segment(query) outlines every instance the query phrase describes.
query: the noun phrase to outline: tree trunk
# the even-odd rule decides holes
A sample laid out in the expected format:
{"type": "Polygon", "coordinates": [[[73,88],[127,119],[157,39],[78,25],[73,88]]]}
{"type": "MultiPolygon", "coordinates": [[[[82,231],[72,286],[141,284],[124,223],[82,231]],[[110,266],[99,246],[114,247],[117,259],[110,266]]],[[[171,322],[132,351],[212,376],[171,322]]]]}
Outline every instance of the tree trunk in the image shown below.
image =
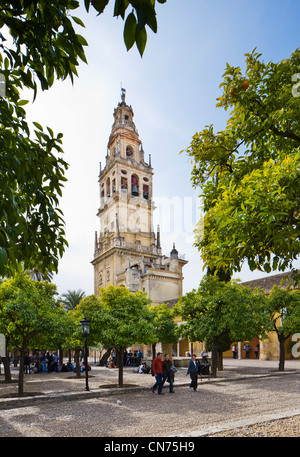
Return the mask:
{"type": "Polygon", "coordinates": [[[223,369],[223,354],[222,350],[219,350],[218,352],[217,367],[218,371],[222,371],[223,369]]]}
{"type": "Polygon", "coordinates": [[[152,345],[152,359],[153,361],[156,356],[156,343],[155,343],[153,344],[152,345]]]}
{"type": "Polygon", "coordinates": [[[118,387],[121,388],[123,387],[123,356],[124,348],[121,348],[117,350],[117,360],[119,373],[118,374],[118,387]]]}
{"type": "Polygon", "coordinates": [[[80,366],[80,362],[79,357],[80,349],[81,348],[77,347],[75,349],[75,358],[76,370],[76,374],[79,379],[81,376],[80,366]]]}
{"type": "Polygon", "coordinates": [[[212,378],[216,378],[217,376],[217,361],[218,357],[217,344],[217,339],[216,337],[212,337],[212,347],[211,354],[212,352],[211,369],[211,376],[212,378]]]}
{"type": "Polygon", "coordinates": [[[99,366],[105,366],[109,357],[110,357],[111,352],[114,347],[115,346],[109,346],[99,362],[99,366]]]}
{"type": "Polygon", "coordinates": [[[285,363],[285,350],[284,346],[285,340],[284,336],[280,335],[278,335],[280,350],[279,367],[279,371],[284,371],[285,363]]]}
{"type": "Polygon", "coordinates": [[[59,353],[59,364],[62,368],[63,362],[63,350],[61,346],[58,347],[59,353]]]}

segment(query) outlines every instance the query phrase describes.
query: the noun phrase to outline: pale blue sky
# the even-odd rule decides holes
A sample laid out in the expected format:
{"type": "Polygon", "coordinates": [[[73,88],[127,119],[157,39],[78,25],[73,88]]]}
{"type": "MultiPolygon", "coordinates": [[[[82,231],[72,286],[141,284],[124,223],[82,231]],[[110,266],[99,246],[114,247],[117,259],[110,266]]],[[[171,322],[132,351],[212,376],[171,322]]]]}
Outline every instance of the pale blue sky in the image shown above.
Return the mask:
{"type": "MultiPolygon", "coordinates": [[[[299,32],[300,4],[298,0],[283,1],[279,0],[216,0],[209,2],[202,0],[168,0],[165,5],[157,5],[158,34],[153,34],[149,29],[147,46],[142,60],[135,46],[127,53],[123,40],[123,21],[112,17],[112,5],[108,6],[104,14],[98,17],[93,13],[87,14],[84,9],[75,13],[87,24],[85,29],[78,27],[78,31],[87,39],[89,46],[86,50],[88,65],[82,64],[79,69],[79,77],[72,86],[69,81],[58,83],[47,93],[40,92],[35,103],[27,106],[28,117],[50,127],[57,133],[63,131],[65,156],[70,165],[67,175],[68,179],[61,204],[65,214],[67,238],[70,246],[60,263],[59,275],[54,278],[60,293],[81,288],[88,294],[93,293],[93,269],[90,263],[93,257],[95,229],[99,231],[99,221],[96,215],[99,204],[98,173],[100,160],[104,166],[107,143],[113,121],[113,111],[120,100],[120,85],[126,88],[126,100],[133,108],[135,115],[134,119],[144,148],[146,159],[151,153],[154,172],[154,199],[158,204],[154,223],[160,222],[159,204],[163,198],[175,198],[174,202],[181,202],[183,210],[183,220],[175,219],[176,227],[162,229],[161,237],[164,254],[169,255],[174,240],[179,253],[184,254],[189,262],[184,269],[184,293],[197,286],[204,273],[198,251],[193,246],[192,228],[197,218],[196,208],[198,191],[193,190],[190,181],[191,166],[187,156],[178,152],[188,146],[194,133],[203,129],[205,125],[212,123],[219,129],[225,128],[226,113],[215,107],[226,62],[244,68],[245,52],[251,52],[256,46],[265,61],[277,61],[288,57],[300,45],[299,32]]],[[[249,280],[263,275],[249,272],[245,269],[239,276],[242,280],[249,280]]]]}

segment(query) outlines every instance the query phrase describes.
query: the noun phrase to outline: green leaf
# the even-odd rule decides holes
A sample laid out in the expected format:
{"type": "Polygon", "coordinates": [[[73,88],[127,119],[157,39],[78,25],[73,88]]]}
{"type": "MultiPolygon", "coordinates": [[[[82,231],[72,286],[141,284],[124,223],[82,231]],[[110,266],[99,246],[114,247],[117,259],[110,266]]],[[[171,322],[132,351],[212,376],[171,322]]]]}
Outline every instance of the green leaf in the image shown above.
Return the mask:
{"type": "Polygon", "coordinates": [[[77,36],[79,43],[83,46],[88,46],[88,44],[85,38],[78,34],[75,36],[77,36]]]}
{"type": "Polygon", "coordinates": [[[98,13],[98,15],[102,13],[104,13],[103,12],[109,1],[110,0],[92,0],[91,2],[93,6],[96,10],[98,13]]]}
{"type": "Polygon", "coordinates": [[[29,101],[27,100],[21,100],[17,102],[18,107],[19,106],[23,106],[27,104],[28,104],[29,101]]]}
{"type": "Polygon", "coordinates": [[[141,3],[137,9],[138,26],[139,30],[144,28],[147,23],[149,26],[153,31],[155,34],[157,31],[157,25],[155,9],[148,4],[142,3],[141,3]]]}
{"type": "Polygon", "coordinates": [[[6,263],[8,258],[6,250],[4,248],[0,247],[0,272],[2,272],[6,263]]]}
{"type": "Polygon", "coordinates": [[[121,16],[123,20],[124,19],[125,13],[126,10],[129,5],[129,1],[127,0],[116,0],[115,3],[114,13],[114,17],[117,16],[121,16]]]}
{"type": "Polygon", "coordinates": [[[85,25],[81,19],[77,17],[73,16],[72,17],[72,18],[76,24],[81,25],[79,26],[85,27],[85,25]]]}
{"type": "Polygon", "coordinates": [[[40,123],[39,125],[39,123],[34,121],[33,123],[39,130],[43,131],[43,127],[42,127],[40,123]]]}
{"type": "Polygon", "coordinates": [[[125,23],[124,30],[124,40],[127,50],[127,51],[132,47],[135,42],[136,33],[136,29],[137,23],[136,18],[133,12],[128,15],[128,16],[125,23]]]}
{"type": "Polygon", "coordinates": [[[145,27],[144,28],[140,30],[137,27],[136,32],[136,44],[138,49],[141,56],[142,57],[144,52],[147,40],[147,33],[145,27]]]}

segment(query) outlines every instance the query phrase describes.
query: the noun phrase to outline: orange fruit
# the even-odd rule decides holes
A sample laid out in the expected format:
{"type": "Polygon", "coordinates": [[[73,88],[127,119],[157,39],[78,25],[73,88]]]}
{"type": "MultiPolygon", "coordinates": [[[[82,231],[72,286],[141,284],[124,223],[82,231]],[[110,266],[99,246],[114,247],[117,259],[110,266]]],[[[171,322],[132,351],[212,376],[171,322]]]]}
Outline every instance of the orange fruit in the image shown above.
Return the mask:
{"type": "Polygon", "coordinates": [[[242,84],[242,86],[243,90],[247,90],[249,87],[249,83],[246,79],[242,84]]]}

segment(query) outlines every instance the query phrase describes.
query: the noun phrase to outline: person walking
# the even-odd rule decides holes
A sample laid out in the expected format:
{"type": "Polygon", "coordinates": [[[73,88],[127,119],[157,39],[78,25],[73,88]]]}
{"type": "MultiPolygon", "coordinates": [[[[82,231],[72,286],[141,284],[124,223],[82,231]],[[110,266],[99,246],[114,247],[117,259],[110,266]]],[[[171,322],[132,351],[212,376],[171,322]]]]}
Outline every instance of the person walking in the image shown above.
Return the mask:
{"type": "Polygon", "coordinates": [[[237,357],[238,351],[236,345],[234,344],[232,348],[233,358],[236,359],[237,357]]]}
{"type": "Polygon", "coordinates": [[[26,375],[29,371],[29,374],[31,374],[31,358],[29,354],[26,354],[24,362],[24,367],[25,373],[26,375]]]}
{"type": "Polygon", "coordinates": [[[250,345],[246,345],[245,352],[246,350],[246,358],[249,358],[250,354],[250,345]]]}
{"type": "Polygon", "coordinates": [[[186,375],[190,374],[191,381],[189,389],[191,392],[192,388],[194,391],[198,391],[197,387],[198,381],[198,372],[199,362],[200,361],[196,360],[196,356],[197,355],[193,354],[188,366],[188,369],[186,375]]]}
{"type": "Polygon", "coordinates": [[[154,385],[153,385],[151,389],[152,393],[154,393],[157,387],[158,389],[158,395],[163,395],[162,391],[163,381],[163,370],[162,357],[162,353],[158,351],[157,355],[153,361],[152,366],[152,370],[154,377],[155,375],[156,381],[154,385]]]}
{"type": "Polygon", "coordinates": [[[174,376],[175,378],[174,372],[171,368],[173,364],[172,363],[172,362],[169,358],[169,354],[167,354],[165,355],[165,359],[163,362],[163,386],[166,380],[169,384],[169,392],[171,393],[175,393],[174,389],[173,391],[174,376]]]}

